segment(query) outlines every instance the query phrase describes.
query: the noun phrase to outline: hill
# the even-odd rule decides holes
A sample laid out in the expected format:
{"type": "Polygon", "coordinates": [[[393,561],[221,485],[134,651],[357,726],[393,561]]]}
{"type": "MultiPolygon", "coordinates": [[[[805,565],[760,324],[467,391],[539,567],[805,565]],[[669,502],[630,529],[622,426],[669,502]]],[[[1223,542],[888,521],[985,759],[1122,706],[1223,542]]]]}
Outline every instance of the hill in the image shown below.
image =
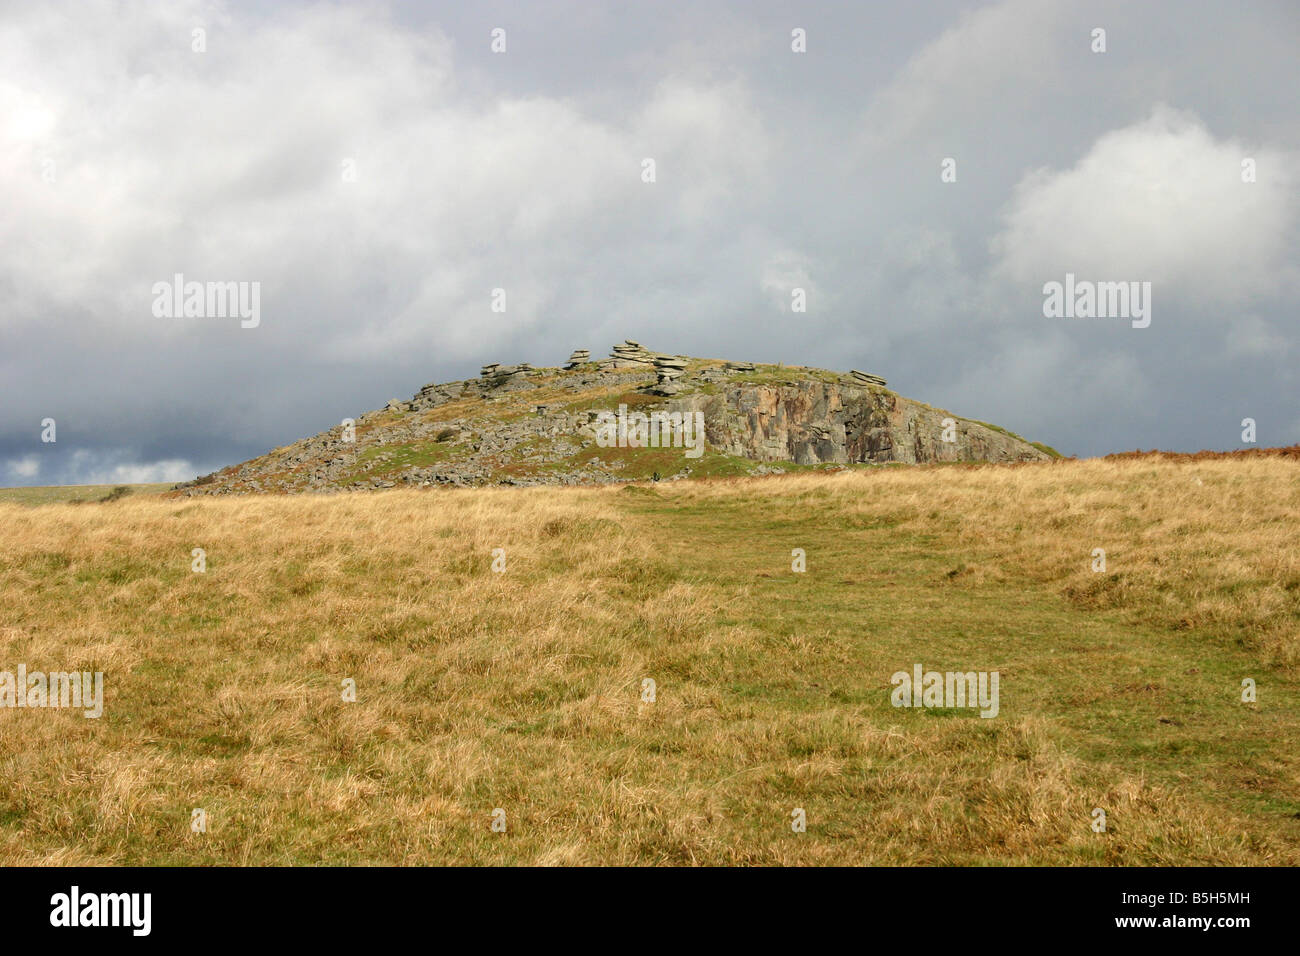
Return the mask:
{"type": "Polygon", "coordinates": [[[592,484],[649,479],[746,475],[844,465],[954,461],[1033,461],[1057,457],[1056,452],[992,425],[959,417],[898,395],[874,374],[667,356],[628,342],[614,347],[611,357],[594,362],[580,349],[563,368],[487,365],[478,378],[426,386],[408,401],[391,400],[387,407],[183,486],[186,494],[360,490],[398,486],[592,484]],[[631,425],[640,416],[656,417],[640,436],[631,425]],[[671,426],[696,424],[697,434],[674,433],[671,426]]]}
{"type": "Polygon", "coordinates": [[[0,862],[11,864],[565,863],[800,864],[1300,864],[1300,557],[1293,545],[1300,513],[1297,459],[1276,456],[1179,463],[1150,459],[887,469],[587,488],[466,489],[435,495],[400,489],[364,495],[169,499],[136,494],[98,505],[0,505],[0,654],[7,667],[93,669],[105,673],[104,716],[91,720],[69,710],[0,709],[0,862]],[[1000,708],[987,720],[968,707],[893,707],[894,675],[915,668],[1000,674],[1000,708]],[[192,810],[206,812],[206,833],[191,830],[192,810]],[[793,810],[806,812],[806,833],[791,830],[793,810]],[[193,548],[206,550],[205,572],[193,571],[193,548]]]}
{"type": "Polygon", "coordinates": [[[159,494],[176,488],[175,482],[162,483],[37,486],[27,486],[0,488],[0,502],[9,502],[32,505],[68,502],[95,503],[111,502],[128,494],[159,494]]]}

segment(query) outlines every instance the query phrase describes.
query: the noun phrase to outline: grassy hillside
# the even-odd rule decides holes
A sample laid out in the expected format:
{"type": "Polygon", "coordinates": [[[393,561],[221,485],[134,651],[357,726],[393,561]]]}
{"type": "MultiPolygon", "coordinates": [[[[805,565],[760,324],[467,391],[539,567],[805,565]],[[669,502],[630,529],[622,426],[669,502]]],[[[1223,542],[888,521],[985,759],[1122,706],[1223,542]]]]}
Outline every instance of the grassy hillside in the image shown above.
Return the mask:
{"type": "Polygon", "coordinates": [[[685,374],[667,385],[650,366],[612,367],[587,362],[570,369],[540,368],[425,386],[407,401],[394,399],[386,406],[182,485],[179,496],[357,491],[400,487],[522,485],[574,485],[766,475],[770,472],[838,468],[849,462],[874,465],[967,461],[990,462],[1031,461],[1062,457],[1053,449],[988,423],[966,419],[834,371],[790,366],[757,366],[751,371],[729,371],[721,360],[689,359],[685,374]],[[596,423],[624,406],[630,413],[701,415],[700,457],[682,457],[682,436],[661,447],[662,429],[655,429],[655,447],[630,447],[621,439],[614,448],[596,423]]]}
{"type": "Polygon", "coordinates": [[[101,502],[120,498],[130,494],[158,494],[176,487],[174,482],[164,483],[116,485],[108,484],[86,485],[36,486],[0,488],[0,503],[12,503],[34,505],[71,502],[76,503],[101,502]]]}
{"type": "Polygon", "coordinates": [[[27,863],[1194,864],[1300,864],[1300,488],[1296,461],[1265,458],[1177,463],[1141,459],[1006,466],[877,469],[738,480],[572,489],[398,490],[369,495],[172,499],[133,496],[96,506],[0,504],[0,669],[102,669],[108,702],[99,721],[66,711],[0,709],[0,862],[27,863]],[[932,670],[999,670],[1001,713],[892,708],[890,675],[919,663],[932,670]],[[191,809],[207,810],[208,833],[191,833],[191,809]],[[1257,681],[1258,703],[1241,702],[1242,678],[1257,681]],[[191,572],[191,549],[206,549],[207,573],[191,572]],[[807,551],[807,573],[791,572],[791,549],[807,551]],[[1092,808],[1106,809],[1108,832],[1090,830],[1092,808]],[[806,810],[807,833],[791,832],[792,809],[806,810]],[[1107,572],[1091,571],[1093,548],[1106,549],[1107,572]],[[343,679],[356,680],[356,703],[340,700],[343,679]],[[491,832],[493,809],[506,811],[507,832],[491,832]],[[640,700],[645,678],[656,681],[655,702],[640,700]],[[496,548],[505,549],[505,573],[491,570],[496,548]]]}

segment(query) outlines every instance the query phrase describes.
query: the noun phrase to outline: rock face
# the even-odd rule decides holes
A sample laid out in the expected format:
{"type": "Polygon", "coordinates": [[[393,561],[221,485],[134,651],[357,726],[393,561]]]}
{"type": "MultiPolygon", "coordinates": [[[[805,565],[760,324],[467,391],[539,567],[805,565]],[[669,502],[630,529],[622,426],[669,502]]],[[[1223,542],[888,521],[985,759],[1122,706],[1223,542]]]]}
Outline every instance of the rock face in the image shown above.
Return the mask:
{"type": "Polygon", "coordinates": [[[701,475],[768,474],[787,467],[955,461],[1034,461],[1053,456],[1016,435],[898,396],[873,374],[699,359],[655,353],[630,340],[614,348],[611,357],[593,365],[586,350],[576,350],[563,368],[534,368],[528,364],[483,366],[477,379],[424,385],[409,401],[391,400],[384,409],[358,415],[353,429],[342,425],[182,486],[180,493],[337,492],[407,485],[582,484],[701,475]],[[702,456],[687,458],[681,448],[608,447],[597,427],[601,413],[618,413],[620,405],[634,413],[702,414],[705,443],[702,456]]]}
{"type": "Polygon", "coordinates": [[[670,410],[704,412],[708,444],[725,453],[766,462],[791,461],[797,464],[876,462],[919,463],[941,461],[1021,461],[1046,459],[1051,456],[1016,437],[981,424],[958,419],[880,388],[809,381],[785,385],[732,385],[715,395],[695,395],[669,400],[670,410]],[[953,421],[952,442],[944,441],[946,419],[953,421]]]}

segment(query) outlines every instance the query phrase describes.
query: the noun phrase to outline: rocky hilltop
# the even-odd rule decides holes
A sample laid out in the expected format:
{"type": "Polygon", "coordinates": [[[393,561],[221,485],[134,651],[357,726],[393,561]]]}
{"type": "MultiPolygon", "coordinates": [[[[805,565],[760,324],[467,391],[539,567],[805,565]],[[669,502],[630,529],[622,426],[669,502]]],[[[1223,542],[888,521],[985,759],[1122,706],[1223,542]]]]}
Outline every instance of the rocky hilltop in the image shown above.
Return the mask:
{"type": "Polygon", "coordinates": [[[179,486],[183,494],[347,491],[409,485],[572,484],[768,473],[836,465],[970,461],[1031,461],[1056,457],[1056,452],[994,426],[966,419],[895,394],[879,376],[855,370],[846,374],[811,368],[721,361],[655,353],[629,340],[614,347],[608,358],[592,361],[587,350],[577,349],[562,367],[536,368],[528,364],[483,366],[477,378],[424,386],[417,394],[260,457],[179,486]],[[692,452],[664,425],[668,421],[702,425],[692,452]],[[649,433],[610,424],[634,421],[655,416],[649,433]],[[646,433],[662,440],[647,448],[646,433]]]}

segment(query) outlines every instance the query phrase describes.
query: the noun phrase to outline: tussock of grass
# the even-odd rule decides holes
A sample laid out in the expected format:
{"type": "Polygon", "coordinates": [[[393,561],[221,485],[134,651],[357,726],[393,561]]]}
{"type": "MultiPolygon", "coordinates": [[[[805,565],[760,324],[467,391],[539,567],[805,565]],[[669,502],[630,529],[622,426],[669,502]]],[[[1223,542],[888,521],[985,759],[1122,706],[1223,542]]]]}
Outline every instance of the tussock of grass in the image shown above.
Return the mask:
{"type": "Polygon", "coordinates": [[[1300,566],[1293,545],[1300,509],[1294,462],[1258,459],[1193,463],[1071,461],[1021,468],[878,469],[620,488],[386,492],[367,496],[211,498],[184,503],[132,494],[105,507],[0,505],[0,668],[104,670],[106,713],[97,722],[62,710],[0,710],[0,859],[7,863],[232,863],[1293,864],[1300,862],[1300,689],[1297,685],[1300,566]],[[936,670],[1000,670],[999,717],[891,708],[890,674],[918,662],[936,670]],[[1240,703],[1241,678],[1259,682],[1259,703],[1240,703]],[[190,833],[192,808],[208,810],[209,833],[190,833]],[[807,810],[808,833],[790,832],[792,808],[807,810]],[[190,572],[192,548],[207,550],[207,574],[190,572]],[[807,573],[790,572],[792,548],[807,550],[807,573]],[[507,810],[508,833],[490,832],[493,808],[507,810]],[[1107,573],[1090,571],[1093,547],[1107,549],[1107,573]],[[1095,806],[1107,810],[1108,833],[1090,831],[1095,806]],[[340,681],[356,680],[358,702],[340,700],[340,681]],[[641,701],[643,679],[656,681],[656,702],[641,701]],[[506,573],[491,571],[495,548],[505,549],[506,573]]]}

